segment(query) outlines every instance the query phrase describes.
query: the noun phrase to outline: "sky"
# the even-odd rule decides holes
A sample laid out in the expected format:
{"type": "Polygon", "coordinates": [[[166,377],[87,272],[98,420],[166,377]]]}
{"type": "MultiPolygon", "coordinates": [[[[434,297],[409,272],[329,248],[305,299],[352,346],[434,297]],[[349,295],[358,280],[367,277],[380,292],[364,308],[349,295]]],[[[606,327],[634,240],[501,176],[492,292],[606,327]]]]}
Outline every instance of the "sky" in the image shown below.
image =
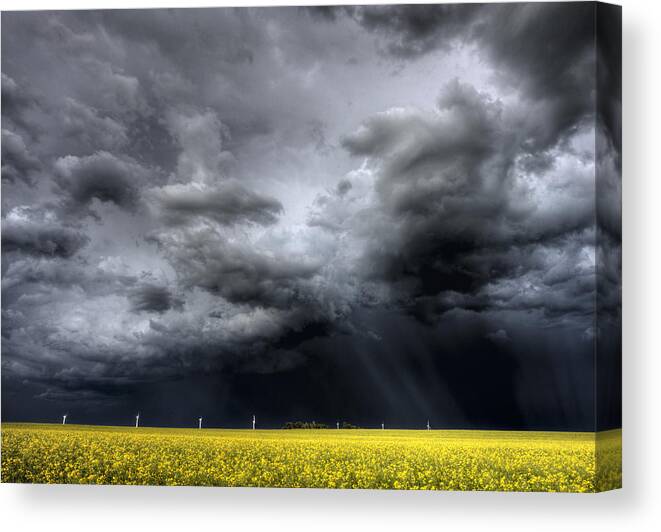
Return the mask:
{"type": "Polygon", "coordinates": [[[617,31],[609,30],[615,13],[588,3],[525,4],[18,12],[2,13],[2,420],[56,421],[66,412],[71,423],[131,424],[137,411],[145,425],[194,426],[202,415],[210,426],[249,427],[253,413],[262,428],[297,420],[408,428],[478,428],[589,430],[619,426],[621,118],[617,31]]]}

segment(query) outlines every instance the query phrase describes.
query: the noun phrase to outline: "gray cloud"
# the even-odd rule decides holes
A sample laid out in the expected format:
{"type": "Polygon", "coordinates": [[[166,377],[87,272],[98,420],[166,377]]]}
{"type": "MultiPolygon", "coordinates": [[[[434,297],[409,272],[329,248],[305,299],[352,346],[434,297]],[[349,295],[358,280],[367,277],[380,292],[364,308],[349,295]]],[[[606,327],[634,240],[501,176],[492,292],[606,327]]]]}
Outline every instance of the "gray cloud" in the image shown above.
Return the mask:
{"type": "Polygon", "coordinates": [[[296,258],[270,253],[260,253],[252,249],[248,244],[237,242],[230,242],[214,229],[209,227],[183,228],[177,231],[154,234],[153,238],[161,247],[166,256],[178,273],[180,280],[188,287],[198,287],[221,296],[229,301],[239,303],[250,303],[267,306],[288,307],[299,298],[304,297],[302,282],[310,279],[319,271],[320,265],[300,257],[296,258]]]}
{"type": "MultiPolygon", "coordinates": [[[[510,114],[504,112],[501,104],[469,86],[454,81],[441,92],[437,109],[430,113],[414,109],[392,109],[369,119],[353,134],[344,139],[343,144],[353,155],[369,157],[374,163],[376,198],[373,214],[365,219],[367,226],[362,229],[372,235],[363,263],[367,277],[381,279],[398,287],[402,301],[425,319],[436,309],[442,311],[461,305],[478,310],[495,306],[521,309],[535,307],[563,308],[547,291],[541,291],[533,296],[507,297],[507,305],[484,287],[510,282],[518,291],[523,283],[542,283],[541,279],[526,279],[526,275],[538,276],[555,259],[564,255],[563,249],[583,241],[582,232],[588,229],[593,220],[594,168],[583,163],[580,153],[569,152],[564,160],[556,156],[553,165],[532,175],[547,179],[551,185],[545,190],[529,189],[530,168],[520,165],[520,154],[526,150],[520,143],[528,131],[521,130],[517,110],[510,114]],[[520,249],[537,254],[542,263],[534,267],[520,249]],[[465,299],[450,295],[457,294],[473,294],[465,299]]],[[[571,290],[564,296],[568,308],[590,309],[590,299],[576,299],[571,290]]],[[[576,263],[565,263],[574,277],[580,268],[576,263]]],[[[588,261],[594,254],[593,243],[585,244],[588,261]]],[[[583,142],[579,135],[572,142],[583,142]]]]}
{"type": "Polygon", "coordinates": [[[177,297],[172,294],[168,287],[149,282],[145,282],[132,289],[128,296],[131,306],[133,312],[147,312],[162,313],[174,308],[181,309],[182,303],[177,297]]]}
{"type": "Polygon", "coordinates": [[[461,10],[450,4],[443,5],[360,6],[347,8],[346,12],[367,30],[381,33],[385,38],[387,52],[402,59],[415,57],[439,47],[448,47],[459,38],[465,39],[482,5],[466,5],[461,10]]]}
{"type": "Polygon", "coordinates": [[[138,203],[140,186],[148,182],[149,176],[149,171],[128,157],[121,158],[104,151],[100,151],[92,155],[81,157],[71,155],[58,159],[55,164],[55,168],[57,184],[66,195],[65,206],[69,210],[82,209],[91,213],[90,206],[92,200],[111,203],[129,211],[135,209],[138,203]]]}
{"type": "Polygon", "coordinates": [[[2,249],[3,253],[19,252],[24,254],[48,257],[60,257],[67,258],[72,256],[88,243],[89,237],[71,228],[59,225],[52,213],[37,212],[29,208],[13,209],[2,220],[2,249]]]}
{"type": "MultiPolygon", "coordinates": [[[[29,122],[29,113],[39,109],[39,104],[33,93],[25,87],[20,85],[12,78],[3,72],[2,77],[2,114],[5,121],[13,124],[18,128],[25,128],[29,122]]],[[[2,127],[6,127],[4,123],[2,127]]]]}
{"type": "Polygon", "coordinates": [[[29,185],[33,184],[34,179],[33,174],[42,168],[39,160],[31,155],[23,139],[20,135],[8,130],[2,129],[2,179],[11,182],[23,181],[29,185]]]}
{"type": "Polygon", "coordinates": [[[149,195],[158,213],[167,223],[176,224],[186,223],[190,218],[201,217],[215,221],[223,225],[230,225],[249,222],[261,225],[271,225],[277,221],[277,217],[282,211],[282,205],[277,199],[256,193],[243,187],[240,183],[233,181],[227,181],[218,185],[211,187],[193,184],[186,185],[178,184],[165,186],[151,191],[149,195]]]}
{"type": "Polygon", "coordinates": [[[594,95],[583,88],[594,84],[594,62],[595,6],[587,4],[546,3],[512,4],[476,4],[457,9],[451,5],[391,6],[364,6],[348,11],[367,30],[386,37],[387,51],[396,58],[407,59],[416,58],[440,49],[449,49],[466,44],[477,44],[479,50],[493,66],[493,75],[499,83],[518,91],[533,105],[534,111],[527,114],[535,121],[525,148],[534,152],[545,150],[579,123],[589,117],[594,107],[594,95]]]}
{"type": "Polygon", "coordinates": [[[128,142],[127,126],[108,116],[102,116],[94,109],[71,98],[67,98],[63,107],[58,114],[58,122],[62,130],[62,135],[66,138],[61,140],[70,139],[72,146],[67,146],[69,153],[76,153],[103,150],[111,150],[120,148],[128,142]]]}

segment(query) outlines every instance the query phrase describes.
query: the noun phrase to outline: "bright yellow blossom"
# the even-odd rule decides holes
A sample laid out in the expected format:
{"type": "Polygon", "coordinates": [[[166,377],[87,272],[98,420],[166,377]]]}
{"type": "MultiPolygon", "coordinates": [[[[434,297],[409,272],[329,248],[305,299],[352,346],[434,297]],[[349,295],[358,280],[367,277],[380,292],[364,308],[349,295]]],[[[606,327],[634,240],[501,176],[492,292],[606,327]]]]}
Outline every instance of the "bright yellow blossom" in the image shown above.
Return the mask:
{"type": "Polygon", "coordinates": [[[286,487],[394,489],[533,491],[589,492],[615,488],[621,485],[621,431],[594,433],[490,431],[330,430],[203,430],[41,425],[35,424],[2,424],[2,482],[47,483],[286,487]]]}

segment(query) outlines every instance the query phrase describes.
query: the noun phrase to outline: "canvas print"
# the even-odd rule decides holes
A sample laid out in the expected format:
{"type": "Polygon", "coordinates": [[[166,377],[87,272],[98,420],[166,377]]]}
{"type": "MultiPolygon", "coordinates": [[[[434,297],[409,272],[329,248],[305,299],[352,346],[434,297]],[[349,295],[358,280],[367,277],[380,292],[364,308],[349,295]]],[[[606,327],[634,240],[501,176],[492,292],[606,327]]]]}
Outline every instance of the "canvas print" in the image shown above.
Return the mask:
{"type": "Polygon", "coordinates": [[[2,483],[112,484],[329,488],[597,492],[621,487],[621,8],[601,3],[571,2],[2,12],[2,483]]]}

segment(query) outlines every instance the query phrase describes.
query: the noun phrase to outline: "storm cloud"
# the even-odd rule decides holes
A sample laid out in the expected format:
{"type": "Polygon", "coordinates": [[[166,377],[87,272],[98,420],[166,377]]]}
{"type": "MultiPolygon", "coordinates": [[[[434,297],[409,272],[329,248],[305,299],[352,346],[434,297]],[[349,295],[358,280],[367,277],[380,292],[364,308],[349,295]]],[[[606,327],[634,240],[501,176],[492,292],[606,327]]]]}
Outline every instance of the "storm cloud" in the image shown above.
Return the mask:
{"type": "Polygon", "coordinates": [[[123,159],[104,151],[100,151],[88,156],[80,157],[71,155],[59,158],[54,162],[55,180],[62,191],[65,201],[66,207],[70,209],[88,209],[93,200],[115,204],[122,209],[131,210],[135,209],[139,200],[139,193],[140,185],[145,182],[148,171],[131,159],[123,159]]]}
{"type": "Polygon", "coordinates": [[[423,419],[450,426],[590,429],[594,422],[593,353],[595,338],[609,338],[595,326],[595,296],[601,295],[600,311],[617,326],[620,301],[620,92],[597,99],[594,87],[617,84],[617,46],[594,47],[600,21],[593,4],[514,4],[38,12],[3,13],[2,86],[3,415],[22,420],[78,403],[80,420],[93,410],[110,422],[135,406],[167,424],[178,424],[190,413],[167,398],[184,394],[193,410],[213,403],[218,422],[234,423],[258,409],[276,425],[290,416],[330,421],[342,417],[365,423],[384,415],[395,425],[415,426],[423,419]],[[488,405],[465,392],[477,386],[491,393],[488,405]]]}
{"type": "Polygon", "coordinates": [[[162,313],[173,308],[181,308],[181,302],[171,293],[167,287],[147,282],[140,285],[130,292],[128,296],[133,312],[147,312],[162,313]]]}
{"type": "Polygon", "coordinates": [[[59,225],[56,216],[52,213],[36,212],[29,208],[15,208],[2,218],[2,249],[3,253],[17,252],[28,255],[34,255],[69,258],[87,243],[89,239],[86,235],[66,226],[59,225]]]}
{"type": "Polygon", "coordinates": [[[169,223],[176,224],[185,223],[189,218],[196,217],[206,218],[217,222],[223,225],[232,225],[236,223],[249,222],[265,225],[270,225],[276,223],[278,214],[282,211],[282,205],[277,199],[264,196],[243,187],[238,182],[226,182],[219,186],[209,187],[194,184],[186,185],[177,184],[165,186],[157,190],[152,191],[151,196],[160,215],[169,223]]]}
{"type": "MultiPolygon", "coordinates": [[[[430,298],[450,299],[454,307],[464,298],[470,308],[478,308],[502,301],[503,293],[511,291],[500,287],[500,283],[515,285],[518,291],[527,286],[535,290],[553,283],[547,275],[551,268],[564,268],[567,278],[593,274],[594,245],[589,239],[594,237],[594,168],[591,164],[589,131],[579,131],[569,140],[567,152],[555,156],[552,167],[532,170],[521,162],[521,128],[516,109],[512,117],[498,102],[455,80],[442,89],[435,111],[427,112],[411,108],[394,108],[370,118],[342,142],[354,156],[368,157],[374,168],[376,198],[373,219],[365,218],[366,230],[376,236],[364,255],[365,275],[382,279],[403,290],[401,297],[412,303],[416,312],[434,305],[430,298]],[[530,177],[540,180],[536,188],[530,187],[530,177]],[[452,293],[471,294],[466,298],[450,297],[452,293]],[[576,247],[584,256],[582,261],[572,249],[576,247]],[[501,295],[495,298],[486,294],[487,290],[501,295]]],[[[573,291],[567,291],[568,308],[577,302],[573,291]]],[[[534,298],[550,301],[539,291],[534,298]]],[[[590,314],[589,299],[583,312],[590,314]]]]}

